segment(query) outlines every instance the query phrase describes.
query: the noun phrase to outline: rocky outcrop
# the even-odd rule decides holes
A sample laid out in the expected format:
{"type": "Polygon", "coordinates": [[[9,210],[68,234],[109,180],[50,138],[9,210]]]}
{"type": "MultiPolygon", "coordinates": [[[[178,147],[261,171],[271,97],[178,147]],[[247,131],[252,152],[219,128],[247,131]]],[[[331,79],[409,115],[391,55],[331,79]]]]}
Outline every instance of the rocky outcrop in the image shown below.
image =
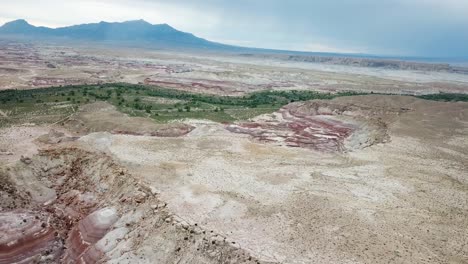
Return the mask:
{"type": "Polygon", "coordinates": [[[10,211],[0,213],[0,247],[0,264],[15,263],[28,263],[53,262],[58,261],[63,247],[61,239],[56,239],[56,233],[54,229],[50,224],[50,214],[43,212],[32,211],[21,209],[10,211]]]}
{"type": "Polygon", "coordinates": [[[118,214],[116,208],[103,208],[92,213],[80,221],[70,232],[65,244],[67,249],[68,249],[62,259],[63,263],[95,263],[101,259],[106,252],[102,250],[95,244],[106,235],[109,230],[118,219],[118,214]]]}
{"type": "Polygon", "coordinates": [[[1,201],[0,224],[0,263],[100,263],[107,262],[132,263],[144,261],[162,263],[265,263],[251,256],[249,252],[224,236],[205,229],[201,225],[174,215],[159,197],[159,192],[154,186],[138,181],[109,157],[102,153],[90,152],[74,147],[43,150],[39,155],[31,157],[29,164],[21,163],[1,171],[0,175],[4,180],[0,186],[1,201]],[[27,195],[33,191],[35,195],[27,195]]]}
{"type": "Polygon", "coordinates": [[[48,133],[38,137],[37,141],[41,143],[48,144],[58,144],[64,142],[70,142],[78,139],[78,137],[70,137],[65,135],[65,133],[58,131],[54,129],[51,129],[48,133]]]}
{"type": "Polygon", "coordinates": [[[282,108],[274,114],[261,116],[248,122],[233,124],[226,127],[229,131],[236,133],[248,134],[259,141],[266,142],[270,142],[291,147],[302,147],[324,152],[342,152],[365,147],[388,140],[388,136],[386,132],[386,124],[379,119],[379,116],[395,110],[389,109],[377,109],[366,107],[333,103],[322,101],[310,101],[308,102],[292,103],[282,108]]]}

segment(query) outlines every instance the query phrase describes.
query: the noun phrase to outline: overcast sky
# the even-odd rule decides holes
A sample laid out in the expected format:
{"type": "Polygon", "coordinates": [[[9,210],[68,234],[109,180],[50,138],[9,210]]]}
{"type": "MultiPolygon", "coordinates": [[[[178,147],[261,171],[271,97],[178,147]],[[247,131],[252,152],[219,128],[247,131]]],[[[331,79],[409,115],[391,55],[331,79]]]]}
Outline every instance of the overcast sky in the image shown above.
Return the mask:
{"type": "Polygon", "coordinates": [[[55,27],[102,21],[120,21],[142,19],[152,23],[167,23],[176,28],[210,40],[236,45],[293,50],[366,53],[385,55],[404,55],[434,57],[468,57],[468,0],[165,0],[4,0],[0,0],[0,24],[14,19],[23,18],[35,25],[55,27]]]}

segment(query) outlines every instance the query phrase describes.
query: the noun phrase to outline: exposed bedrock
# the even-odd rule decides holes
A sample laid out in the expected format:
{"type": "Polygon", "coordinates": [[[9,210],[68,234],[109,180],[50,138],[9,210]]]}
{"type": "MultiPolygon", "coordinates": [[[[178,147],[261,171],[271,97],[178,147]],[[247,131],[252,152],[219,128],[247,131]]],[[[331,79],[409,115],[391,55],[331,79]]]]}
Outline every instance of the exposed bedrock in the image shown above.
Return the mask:
{"type": "Polygon", "coordinates": [[[227,126],[228,130],[235,133],[249,134],[255,139],[266,142],[271,142],[292,147],[302,147],[327,152],[344,152],[367,147],[379,143],[386,142],[389,138],[387,131],[387,124],[380,118],[385,115],[397,115],[406,111],[406,109],[374,108],[355,105],[343,104],[327,101],[316,101],[293,103],[283,107],[278,111],[272,114],[263,115],[248,122],[239,123],[227,126]]]}
{"type": "Polygon", "coordinates": [[[170,212],[166,205],[159,197],[159,191],[143,182],[138,181],[109,157],[102,153],[92,152],[73,147],[44,150],[37,155],[10,167],[0,168],[0,198],[0,263],[101,263],[105,262],[132,263],[263,263],[233,241],[211,231],[206,231],[201,225],[187,221],[170,212]]]}
{"type": "Polygon", "coordinates": [[[95,244],[104,237],[108,231],[118,219],[117,209],[113,208],[104,208],[94,212],[83,219],[70,231],[66,243],[67,250],[62,260],[65,263],[74,263],[78,262],[89,263],[96,263],[106,252],[101,249],[101,248],[95,244]]]}
{"type": "Polygon", "coordinates": [[[54,228],[49,225],[50,215],[44,212],[39,212],[24,210],[12,210],[14,211],[0,212],[0,263],[28,263],[42,261],[58,261],[62,249],[62,241],[56,238],[54,228]]]}

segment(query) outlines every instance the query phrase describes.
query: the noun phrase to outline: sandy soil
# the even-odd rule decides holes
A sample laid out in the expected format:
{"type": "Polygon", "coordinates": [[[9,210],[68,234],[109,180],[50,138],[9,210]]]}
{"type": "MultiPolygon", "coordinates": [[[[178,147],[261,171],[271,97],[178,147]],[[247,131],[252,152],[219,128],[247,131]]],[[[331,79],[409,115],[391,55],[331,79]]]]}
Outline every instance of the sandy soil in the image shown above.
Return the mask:
{"type": "Polygon", "coordinates": [[[31,126],[20,126],[16,127],[4,128],[0,130],[0,165],[11,164],[18,161],[22,156],[32,156],[38,153],[39,146],[34,142],[37,138],[49,132],[51,128],[46,126],[42,127],[35,126],[29,125],[31,126]]]}
{"type": "Polygon", "coordinates": [[[172,137],[184,135],[190,132],[193,128],[192,126],[177,122],[165,124],[157,124],[152,119],[141,117],[131,117],[128,115],[118,111],[115,106],[105,102],[97,102],[82,106],[76,114],[71,116],[68,120],[64,122],[64,127],[70,131],[72,131],[77,135],[87,134],[93,132],[108,132],[116,134],[149,135],[149,136],[172,137]]]}
{"type": "Polygon", "coordinates": [[[0,89],[22,88],[26,89],[73,84],[112,82],[142,83],[198,92],[231,95],[237,95],[259,90],[274,89],[284,89],[311,90],[330,92],[353,90],[357,91],[414,94],[436,93],[440,91],[464,93],[468,93],[468,75],[455,73],[379,69],[287,61],[276,59],[263,59],[221,54],[184,54],[172,52],[137,49],[127,49],[95,46],[91,47],[76,46],[70,47],[0,41],[0,89]]]}
{"type": "Polygon", "coordinates": [[[439,103],[399,97],[368,96],[335,99],[337,101],[382,108],[406,108],[410,111],[388,120],[390,142],[343,154],[330,154],[299,148],[292,148],[256,143],[249,136],[229,133],[222,125],[208,122],[196,122],[196,129],[185,137],[167,139],[104,134],[91,134],[79,140],[109,153],[124,164],[140,179],[159,189],[170,210],[184,218],[220,233],[234,241],[260,259],[268,261],[294,263],[461,263],[468,261],[468,234],[465,229],[468,224],[468,185],[467,165],[468,105],[464,103],[439,103]]]}
{"type": "MultiPolygon", "coordinates": [[[[53,263],[82,260],[110,263],[455,263],[468,263],[468,103],[431,102],[410,97],[372,95],[336,98],[330,101],[301,102],[288,105],[272,115],[264,115],[242,123],[226,125],[203,120],[184,120],[167,124],[157,124],[144,117],[131,117],[104,103],[88,104],[59,124],[43,125],[26,124],[0,129],[0,235],[0,263],[23,262],[53,263]]],[[[268,89],[300,89],[330,92],[349,90],[413,94],[444,92],[468,93],[468,75],[463,74],[386,70],[220,55],[181,54],[159,51],[94,47],[69,47],[0,41],[0,89],[21,88],[27,89],[59,85],[110,82],[143,83],[197,92],[233,95],[268,89]]]]}
{"type": "MultiPolygon", "coordinates": [[[[0,146],[14,155],[0,155],[0,161],[8,166],[0,166],[0,218],[5,220],[0,230],[7,234],[0,243],[16,246],[21,255],[12,255],[20,259],[40,259],[45,262],[80,258],[115,263],[245,263],[468,263],[468,165],[468,104],[425,101],[410,97],[372,95],[367,96],[342,97],[326,102],[316,102],[291,105],[306,114],[346,105],[347,120],[351,122],[358,111],[385,124],[387,139],[383,142],[342,152],[326,152],[304,147],[291,147],[259,141],[250,135],[230,132],[225,125],[203,120],[184,120],[184,126],[193,127],[188,132],[167,137],[147,136],[148,131],[161,129],[144,118],[130,118],[103,104],[93,104],[81,109],[69,122],[80,126],[50,127],[25,126],[1,129],[0,146]],[[15,244],[19,233],[34,249],[47,249],[48,255],[38,255],[23,248],[29,244],[15,244]],[[123,126],[134,129],[132,133],[120,134],[114,130],[123,126]]],[[[0,259],[12,259],[11,255],[0,250],[0,259]]],[[[264,118],[256,118],[252,122],[269,121],[264,118]]],[[[361,137],[363,130],[354,130],[361,137]]]]}

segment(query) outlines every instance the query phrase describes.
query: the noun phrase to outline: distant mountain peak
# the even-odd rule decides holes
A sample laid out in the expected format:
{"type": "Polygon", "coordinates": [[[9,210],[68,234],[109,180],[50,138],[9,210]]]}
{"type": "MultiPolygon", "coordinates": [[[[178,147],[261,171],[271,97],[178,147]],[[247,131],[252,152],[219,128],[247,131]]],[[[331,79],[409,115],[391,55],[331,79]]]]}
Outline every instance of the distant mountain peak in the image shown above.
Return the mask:
{"type": "Polygon", "coordinates": [[[18,19],[10,22],[5,23],[4,25],[0,27],[0,32],[9,33],[22,32],[29,33],[30,31],[35,29],[35,27],[28,23],[26,20],[22,19],[18,19]]]}
{"type": "Polygon", "coordinates": [[[24,19],[16,19],[18,20],[14,20],[8,23],[26,24],[30,24],[24,19]]]}
{"type": "Polygon", "coordinates": [[[168,30],[172,30],[177,31],[177,30],[168,24],[164,23],[162,24],[152,24],[149,22],[143,19],[138,19],[140,20],[132,20],[119,23],[116,24],[120,24],[131,25],[139,26],[143,26],[150,27],[151,26],[160,28],[168,30]]]}
{"type": "Polygon", "coordinates": [[[11,21],[4,24],[4,26],[32,26],[24,19],[16,19],[18,20],[11,21]]]}
{"type": "Polygon", "coordinates": [[[168,28],[176,30],[174,29],[176,28],[174,28],[168,24],[166,23],[162,23],[164,24],[158,24],[158,26],[168,28]]]}
{"type": "Polygon", "coordinates": [[[144,45],[145,46],[158,45],[168,47],[176,47],[199,48],[205,49],[212,48],[230,48],[230,46],[208,41],[204,39],[197,37],[192,34],[180,31],[167,24],[152,24],[142,19],[120,22],[109,22],[103,21],[96,23],[83,24],[58,28],[38,27],[31,25],[24,19],[20,19],[6,23],[0,27],[0,35],[11,36],[11,37],[18,36],[27,37],[37,39],[50,39],[59,40],[64,39],[73,40],[96,41],[103,41],[115,43],[144,45]]]}
{"type": "Polygon", "coordinates": [[[138,19],[140,20],[132,20],[124,22],[125,23],[136,23],[145,24],[152,25],[152,24],[143,19],[138,19]]]}
{"type": "MultiPolygon", "coordinates": [[[[156,27],[168,30],[168,29],[172,30],[177,31],[176,29],[165,23],[163,24],[152,24],[149,22],[143,19],[138,19],[140,20],[131,20],[120,22],[112,22],[102,21],[96,24],[101,25],[112,25],[116,26],[120,25],[127,26],[134,26],[139,28],[143,28],[156,27]]],[[[80,26],[82,25],[78,25],[76,26],[80,26]]]]}

